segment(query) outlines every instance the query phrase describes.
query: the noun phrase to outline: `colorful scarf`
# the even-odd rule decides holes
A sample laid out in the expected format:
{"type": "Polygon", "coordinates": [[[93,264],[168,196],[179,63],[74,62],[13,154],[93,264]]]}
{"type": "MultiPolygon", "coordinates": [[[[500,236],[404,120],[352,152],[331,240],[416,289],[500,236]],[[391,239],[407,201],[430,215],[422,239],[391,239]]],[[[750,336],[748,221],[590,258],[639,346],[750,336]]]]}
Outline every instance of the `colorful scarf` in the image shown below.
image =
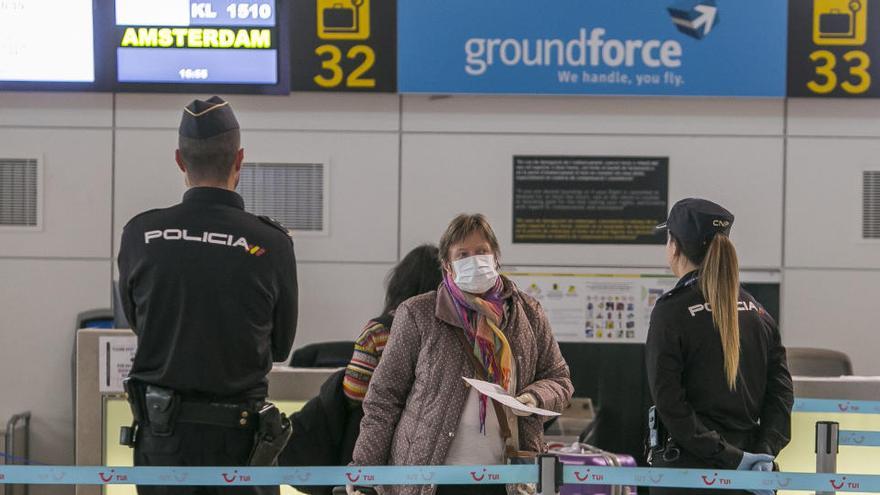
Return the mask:
{"type": "MultiPolygon", "coordinates": [[[[466,336],[478,361],[483,365],[488,381],[499,385],[505,389],[509,389],[512,369],[512,354],[510,345],[500,327],[504,311],[504,301],[502,295],[504,286],[501,276],[497,280],[496,285],[482,296],[478,296],[463,292],[454,282],[448,272],[444,278],[444,286],[451,296],[466,336]]],[[[488,398],[480,394],[480,431],[485,434],[485,426],[488,398]]]]}

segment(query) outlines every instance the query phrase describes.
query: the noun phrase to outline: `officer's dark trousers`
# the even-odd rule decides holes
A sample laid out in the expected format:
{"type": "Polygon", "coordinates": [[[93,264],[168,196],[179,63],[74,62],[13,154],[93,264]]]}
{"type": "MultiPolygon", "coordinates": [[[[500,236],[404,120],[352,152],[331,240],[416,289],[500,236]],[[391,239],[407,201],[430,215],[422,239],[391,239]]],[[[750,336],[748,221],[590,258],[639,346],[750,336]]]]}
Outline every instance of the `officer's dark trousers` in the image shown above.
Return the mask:
{"type": "MultiPolygon", "coordinates": [[[[140,429],[134,453],[135,466],[245,466],[253,446],[254,434],[253,430],[240,430],[200,424],[178,423],[172,436],[168,437],[159,437],[152,435],[148,426],[140,429]]],[[[240,480],[234,469],[229,469],[228,478],[232,480],[228,486],[137,486],[138,495],[210,495],[214,494],[233,495],[279,495],[279,488],[275,486],[267,487],[235,486],[240,480]]]]}

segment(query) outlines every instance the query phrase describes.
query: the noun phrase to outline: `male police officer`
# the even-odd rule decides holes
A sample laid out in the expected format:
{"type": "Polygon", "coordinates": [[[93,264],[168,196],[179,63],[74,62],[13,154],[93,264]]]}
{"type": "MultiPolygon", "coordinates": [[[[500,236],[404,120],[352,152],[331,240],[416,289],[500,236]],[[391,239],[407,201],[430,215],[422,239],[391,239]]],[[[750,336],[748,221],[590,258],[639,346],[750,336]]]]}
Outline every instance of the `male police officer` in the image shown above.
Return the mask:
{"type": "MultiPolygon", "coordinates": [[[[127,443],[135,447],[135,465],[169,465],[246,466],[256,450],[255,437],[281,435],[277,410],[265,401],[272,362],[286,359],[293,343],[297,318],[297,276],[292,241],[286,229],[270,219],[245,213],[243,200],[236,192],[243,159],[238,121],[228,103],[216,96],[206,101],[195,100],[183,110],[176,161],[189,187],[180,205],[146,212],[134,217],[124,228],[118,261],[121,297],[127,318],[138,337],[138,347],[127,389],[138,426],[136,435],[132,430],[127,443]]],[[[205,487],[140,487],[140,494],[212,493],[205,487]]],[[[278,487],[238,487],[236,493],[278,493],[278,487]]]]}

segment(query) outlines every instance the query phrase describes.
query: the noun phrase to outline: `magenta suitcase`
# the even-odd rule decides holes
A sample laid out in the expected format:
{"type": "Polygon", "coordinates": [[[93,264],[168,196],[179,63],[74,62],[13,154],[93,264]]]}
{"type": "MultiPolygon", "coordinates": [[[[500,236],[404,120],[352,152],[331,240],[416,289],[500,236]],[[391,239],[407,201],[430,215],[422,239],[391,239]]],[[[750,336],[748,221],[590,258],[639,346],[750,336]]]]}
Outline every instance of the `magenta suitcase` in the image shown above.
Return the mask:
{"type": "MultiPolygon", "coordinates": [[[[632,456],[615,454],[584,444],[580,443],[569,446],[551,445],[549,453],[557,455],[561,463],[565,465],[608,467],[638,467],[635,460],[632,456]]],[[[600,485],[562,485],[559,495],[636,495],[638,489],[634,486],[600,485]]]]}

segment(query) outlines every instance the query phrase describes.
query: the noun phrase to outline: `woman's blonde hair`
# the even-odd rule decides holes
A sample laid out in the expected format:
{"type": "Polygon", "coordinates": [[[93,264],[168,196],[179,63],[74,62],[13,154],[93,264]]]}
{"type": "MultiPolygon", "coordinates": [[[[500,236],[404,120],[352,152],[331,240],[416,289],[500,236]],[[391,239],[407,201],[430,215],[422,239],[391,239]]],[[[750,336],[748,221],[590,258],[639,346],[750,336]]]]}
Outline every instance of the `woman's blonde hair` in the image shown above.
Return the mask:
{"type": "Polygon", "coordinates": [[[713,321],[720,334],[724,358],[724,366],[728,387],[735,391],[740,361],[740,330],[738,316],[739,282],[738,260],[735,247],[727,235],[717,234],[712,240],[700,267],[700,289],[711,310],[713,321]]]}

